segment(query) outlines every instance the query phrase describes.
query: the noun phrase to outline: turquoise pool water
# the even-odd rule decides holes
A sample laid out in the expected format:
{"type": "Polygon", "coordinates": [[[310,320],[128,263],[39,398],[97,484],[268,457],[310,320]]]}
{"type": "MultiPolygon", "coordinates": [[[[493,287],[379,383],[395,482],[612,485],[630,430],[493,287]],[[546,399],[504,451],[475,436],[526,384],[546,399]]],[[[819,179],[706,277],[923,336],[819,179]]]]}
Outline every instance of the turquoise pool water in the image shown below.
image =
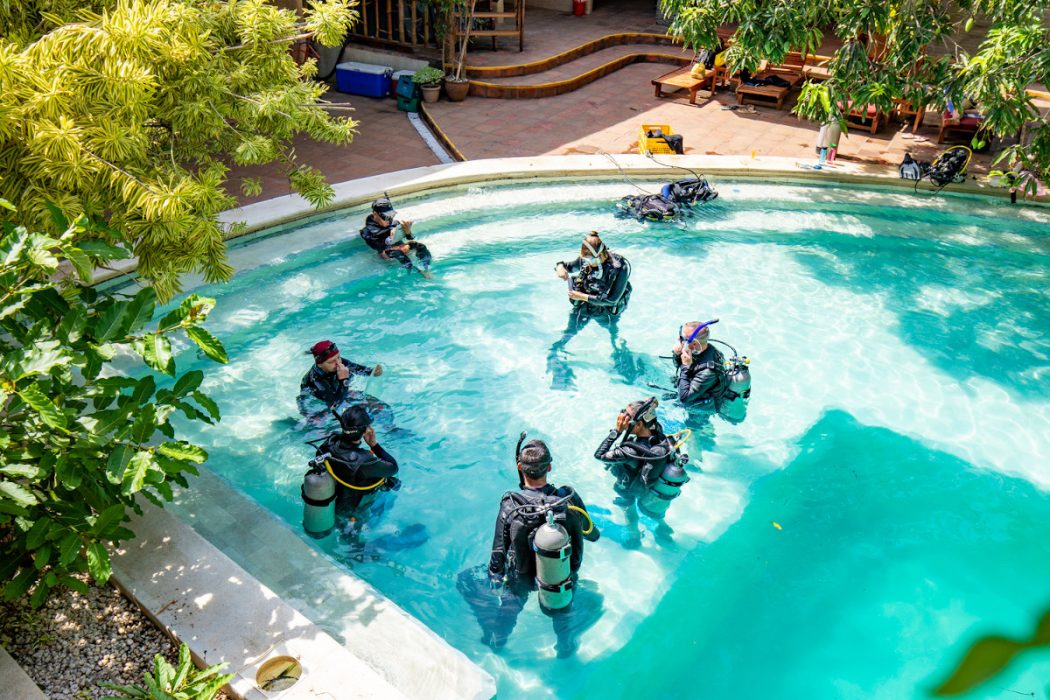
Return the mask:
{"type": "MultiPolygon", "coordinates": [[[[232,361],[218,368],[184,351],[179,368],[202,367],[225,420],[193,436],[211,450],[210,468],[300,531],[299,484],[310,454],[294,402],[313,341],[332,337],[352,361],[384,364],[385,375],[357,385],[393,405],[399,430],[379,437],[400,462],[403,488],[358,544],[334,535],[312,543],[349,567],[495,675],[503,698],[920,698],[945,675],[968,645],[983,634],[1027,635],[1050,602],[1050,339],[1048,214],[981,200],[788,185],[722,182],[720,198],[683,226],[651,226],[614,218],[611,202],[631,189],[624,184],[596,183],[476,188],[398,202],[435,255],[435,279],[426,282],[378,262],[356,235],[364,213],[358,209],[266,239],[266,251],[306,246],[206,291],[220,302],[208,326],[223,338],[232,361]],[[515,485],[513,447],[521,429],[550,442],[555,461],[551,481],[575,486],[605,535],[586,550],[581,602],[573,623],[579,646],[572,659],[556,659],[551,621],[530,600],[506,648],[496,655],[480,642],[481,629],[455,584],[459,572],[487,561],[499,496],[515,485]],[[714,334],[753,358],[754,387],[747,421],[735,426],[716,418],[687,445],[697,469],[665,519],[671,534],[646,517],[634,522],[615,501],[611,478],[591,456],[623,405],[669,383],[668,352],[681,321],[721,317],[714,334]],[[592,323],[567,346],[575,387],[552,389],[546,356],[569,316],[564,284],[552,275],[554,261],[572,258],[582,233],[593,228],[632,262],[634,291],[614,354],[607,332],[592,323]]],[[[1050,674],[1050,652],[1032,653],[971,697],[1043,696],[1050,674]]],[[[666,400],[659,409],[665,422],[680,426],[686,415],[666,400]]]]}

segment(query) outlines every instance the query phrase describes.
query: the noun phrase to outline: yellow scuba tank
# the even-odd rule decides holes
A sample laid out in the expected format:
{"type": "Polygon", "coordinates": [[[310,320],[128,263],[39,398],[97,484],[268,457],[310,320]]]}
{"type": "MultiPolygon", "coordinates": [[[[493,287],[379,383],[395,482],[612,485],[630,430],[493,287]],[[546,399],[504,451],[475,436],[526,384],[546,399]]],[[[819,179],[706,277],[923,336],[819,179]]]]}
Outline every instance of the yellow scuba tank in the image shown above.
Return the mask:
{"type": "Polygon", "coordinates": [[[546,610],[558,610],[566,607],[571,603],[573,596],[570,555],[572,550],[570,538],[565,528],[554,520],[554,513],[548,509],[545,522],[535,531],[532,546],[535,556],[539,602],[546,610]]]}

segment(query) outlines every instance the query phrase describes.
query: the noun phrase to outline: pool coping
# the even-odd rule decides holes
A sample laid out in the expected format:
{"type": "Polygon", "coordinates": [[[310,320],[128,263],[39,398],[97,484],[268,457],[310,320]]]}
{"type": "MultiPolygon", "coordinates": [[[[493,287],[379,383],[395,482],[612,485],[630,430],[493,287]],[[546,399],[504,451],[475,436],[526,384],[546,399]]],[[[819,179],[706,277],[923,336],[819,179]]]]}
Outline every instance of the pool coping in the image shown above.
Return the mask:
{"type": "MultiPolygon", "coordinates": [[[[438,189],[481,183],[503,183],[580,178],[591,180],[622,178],[626,176],[670,179],[669,174],[677,168],[693,170],[712,178],[725,177],[737,179],[758,179],[787,184],[866,185],[905,191],[913,189],[915,182],[901,179],[895,166],[838,161],[832,169],[815,170],[804,160],[785,157],[733,155],[661,155],[659,164],[647,156],[635,154],[609,154],[603,152],[592,155],[556,155],[472,160],[418,167],[350,180],[332,185],[334,196],[327,206],[316,207],[296,193],[240,206],[220,213],[219,221],[228,228],[227,241],[233,241],[265,229],[326,215],[336,211],[370,202],[380,196],[407,196],[438,189]]],[[[1008,199],[1007,189],[969,180],[964,183],[951,185],[946,194],[1008,199]]],[[[110,283],[135,274],[137,259],[112,262],[110,267],[95,269],[95,284],[110,283]]],[[[1018,204],[1050,211],[1049,195],[1030,199],[1018,204]]],[[[435,136],[448,148],[451,143],[438,131],[435,136]]]]}

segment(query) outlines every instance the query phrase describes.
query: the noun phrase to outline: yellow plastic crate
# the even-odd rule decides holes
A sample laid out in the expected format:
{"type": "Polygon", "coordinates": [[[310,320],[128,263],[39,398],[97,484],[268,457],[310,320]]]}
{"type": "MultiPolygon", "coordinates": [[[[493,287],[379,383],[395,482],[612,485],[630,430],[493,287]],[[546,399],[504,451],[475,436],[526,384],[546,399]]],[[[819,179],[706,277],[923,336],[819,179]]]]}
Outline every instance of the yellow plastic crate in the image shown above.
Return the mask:
{"type": "Polygon", "coordinates": [[[665,135],[673,135],[674,133],[670,125],[662,124],[641,124],[639,143],[639,151],[641,155],[652,154],[673,154],[674,152],[662,138],[649,138],[646,134],[650,131],[658,129],[665,135]]]}

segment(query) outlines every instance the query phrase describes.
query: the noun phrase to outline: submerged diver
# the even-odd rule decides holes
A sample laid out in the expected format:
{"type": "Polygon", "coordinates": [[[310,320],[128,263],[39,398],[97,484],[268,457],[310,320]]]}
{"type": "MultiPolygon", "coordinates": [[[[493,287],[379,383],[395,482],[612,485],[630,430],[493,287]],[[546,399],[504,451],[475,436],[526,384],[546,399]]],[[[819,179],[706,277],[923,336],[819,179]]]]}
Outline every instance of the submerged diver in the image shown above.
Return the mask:
{"type": "Polygon", "coordinates": [[[396,260],[405,270],[418,270],[426,279],[432,275],[429,271],[433,256],[425,245],[415,240],[412,231],[412,221],[398,221],[392,204],[388,198],[384,197],[373,201],[372,212],[366,219],[365,226],[360,231],[360,236],[370,248],[378,252],[381,258],[396,260]],[[419,267],[413,264],[410,253],[415,255],[419,267]]]}
{"type": "Polygon", "coordinates": [[[304,502],[304,527],[313,537],[322,537],[328,534],[334,526],[337,515],[351,520],[355,532],[359,532],[361,525],[381,513],[383,508],[375,502],[382,491],[398,490],[401,482],[396,478],[398,463],[378,442],[367,411],[362,406],[350,406],[338,417],[341,430],[328,436],[316,449],[316,456],[309,462],[310,469],[303,478],[302,495],[304,502]]]}
{"type": "Polygon", "coordinates": [[[750,361],[747,357],[739,355],[730,345],[733,355],[728,362],[720,351],[709,343],[710,339],[710,326],[719,321],[715,319],[707,322],[690,322],[682,325],[679,330],[679,340],[673,348],[672,358],[676,368],[675,383],[678,400],[687,406],[718,413],[729,422],[741,422],[746,414],[746,407],[750,397],[751,380],[748,368],[750,361]]]}
{"type": "Polygon", "coordinates": [[[578,616],[594,613],[601,607],[593,603],[594,594],[586,593],[593,601],[574,605],[574,592],[577,588],[577,573],[583,561],[584,541],[598,541],[600,534],[579,496],[568,486],[556,488],[546,482],[552,466],[551,454],[543,440],[532,440],[522,445],[525,437],[523,432],[515,453],[520,490],[506,492],[501,500],[487,573],[491,591],[481,592],[471,569],[461,573],[458,586],[474,609],[485,634],[483,641],[493,649],[500,649],[505,645],[532,590],[537,590],[541,609],[553,618],[559,658],[571,655],[576,647],[578,635],[588,624],[578,616]],[[573,613],[572,607],[580,607],[583,612],[573,613]]]}
{"type": "MultiPolygon", "coordinates": [[[[632,402],[617,415],[615,427],[601,443],[594,454],[616,478],[615,489],[619,496],[618,502],[625,507],[629,525],[637,529],[637,516],[630,506],[636,502],[642,511],[656,518],[662,518],[671,503],[681,492],[681,486],[690,479],[683,468],[690,458],[679,450],[674,437],[666,435],[656,415],[658,402],[655,396],[644,400],[632,402]],[[619,446],[615,442],[622,436],[619,446]]],[[[637,546],[637,538],[632,538],[627,544],[637,546]]],[[[666,534],[664,527],[659,534],[666,534]]]]}
{"type": "Polygon", "coordinates": [[[626,258],[609,251],[596,232],[592,231],[582,242],[579,258],[568,262],[558,262],[555,266],[555,275],[568,282],[568,296],[572,305],[567,327],[560,338],[549,349],[547,370],[553,374],[552,388],[567,388],[573,386],[573,372],[562,357],[562,352],[570,340],[581,331],[592,318],[609,330],[614,364],[628,382],[636,380],[638,374],[633,358],[624,344],[618,343],[618,319],[629,303],[632,288],[630,282],[631,265],[626,258]]]}
{"type": "Polygon", "coordinates": [[[312,346],[307,352],[314,357],[314,365],[302,378],[297,403],[299,411],[302,415],[313,418],[320,416],[327,417],[330,409],[344,403],[353,404],[363,404],[373,416],[383,411],[389,411],[389,406],[372,396],[350,388],[350,376],[381,376],[384,370],[380,364],[369,367],[352,362],[342,357],[337,345],[330,340],[323,340],[312,346]]]}

